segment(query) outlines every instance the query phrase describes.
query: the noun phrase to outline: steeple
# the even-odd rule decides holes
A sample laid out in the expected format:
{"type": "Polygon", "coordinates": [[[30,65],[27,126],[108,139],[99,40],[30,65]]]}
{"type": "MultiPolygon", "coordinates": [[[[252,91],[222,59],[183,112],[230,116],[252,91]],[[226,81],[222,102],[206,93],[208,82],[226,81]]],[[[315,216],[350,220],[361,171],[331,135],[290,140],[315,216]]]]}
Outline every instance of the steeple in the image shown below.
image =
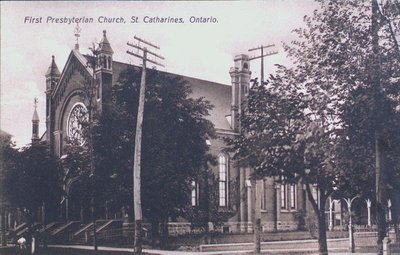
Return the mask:
{"type": "Polygon", "coordinates": [[[61,74],[55,62],[55,57],[53,54],[52,59],[52,61],[45,75],[46,79],[46,90],[52,90],[55,84],[55,78],[58,82],[58,80],[61,74]]]}
{"type": "Polygon", "coordinates": [[[31,137],[32,145],[40,140],[39,135],[39,117],[37,111],[37,106],[38,100],[36,97],[34,100],[34,111],[32,119],[32,139],[31,137]]]}
{"type": "Polygon", "coordinates": [[[105,71],[111,73],[112,71],[112,59],[113,53],[114,53],[108,40],[106,34],[106,30],[103,30],[103,37],[100,42],[99,44],[98,51],[99,52],[97,62],[96,71],[101,71],[99,70],[105,71]]]}
{"type": "Polygon", "coordinates": [[[103,53],[111,55],[114,53],[108,40],[106,34],[106,30],[103,30],[103,37],[99,44],[99,50],[102,54],[103,53]]]}
{"type": "Polygon", "coordinates": [[[45,75],[46,81],[46,136],[46,140],[51,149],[53,145],[53,139],[54,139],[53,135],[54,129],[54,113],[52,109],[53,107],[52,92],[55,87],[59,81],[61,75],[59,70],[55,62],[55,58],[53,54],[51,63],[45,75]]]}

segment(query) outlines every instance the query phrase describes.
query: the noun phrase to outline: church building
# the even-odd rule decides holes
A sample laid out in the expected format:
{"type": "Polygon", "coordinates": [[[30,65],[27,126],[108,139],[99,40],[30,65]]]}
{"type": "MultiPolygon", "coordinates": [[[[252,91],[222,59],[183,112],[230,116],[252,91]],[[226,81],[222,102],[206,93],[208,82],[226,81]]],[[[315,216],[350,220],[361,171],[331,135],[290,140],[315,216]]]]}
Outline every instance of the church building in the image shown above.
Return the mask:
{"type": "MultiPolygon", "coordinates": [[[[252,209],[254,205],[251,199],[251,186],[250,177],[252,169],[239,167],[234,163],[230,155],[224,152],[225,145],[222,137],[228,136],[232,137],[238,133],[240,128],[238,114],[241,110],[241,103],[246,97],[249,90],[251,74],[249,56],[243,54],[235,56],[233,66],[226,72],[231,78],[231,84],[223,84],[175,74],[169,74],[180,76],[190,84],[193,98],[203,97],[214,105],[208,117],[215,126],[218,138],[207,141],[211,152],[218,160],[218,164],[212,169],[219,183],[218,189],[218,204],[221,210],[234,210],[234,216],[225,222],[221,230],[227,232],[252,232],[252,209]],[[238,203],[234,203],[231,199],[233,194],[239,199],[238,203]]],[[[81,134],[79,120],[85,116],[89,102],[83,93],[84,87],[91,83],[94,76],[95,86],[96,107],[101,110],[107,100],[108,93],[116,82],[120,74],[130,64],[118,62],[113,60],[114,51],[107,37],[106,31],[104,31],[98,48],[99,52],[100,64],[94,70],[88,67],[88,57],[80,52],[78,43],[71,51],[64,68],[60,73],[54,55],[45,76],[46,80],[46,129],[45,138],[48,143],[53,154],[62,157],[64,153],[65,142],[68,138],[79,138],[81,134]]],[[[261,223],[263,231],[298,229],[299,225],[299,215],[307,211],[305,192],[302,185],[292,184],[281,184],[274,178],[266,178],[257,182],[260,191],[258,195],[261,202],[261,223]]],[[[66,198],[62,201],[63,215],[68,221],[69,211],[68,204],[72,204],[69,192],[74,184],[74,180],[66,180],[65,185],[66,198]]],[[[198,197],[193,189],[191,204],[196,205],[198,197]]],[[[32,139],[38,139],[36,132],[32,139]]],[[[173,223],[177,226],[185,223],[173,223]]],[[[37,116],[34,116],[34,121],[38,121],[37,116]]]]}

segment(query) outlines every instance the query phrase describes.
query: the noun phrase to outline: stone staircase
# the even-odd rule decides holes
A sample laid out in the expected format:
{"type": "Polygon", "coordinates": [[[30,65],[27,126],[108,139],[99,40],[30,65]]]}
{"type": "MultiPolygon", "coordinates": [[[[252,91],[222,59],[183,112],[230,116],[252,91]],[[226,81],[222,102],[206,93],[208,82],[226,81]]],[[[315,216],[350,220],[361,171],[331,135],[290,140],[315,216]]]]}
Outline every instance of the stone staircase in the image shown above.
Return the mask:
{"type": "Polygon", "coordinates": [[[59,224],[55,224],[57,225],[51,229],[50,234],[50,238],[53,243],[66,243],[70,241],[71,239],[71,233],[75,232],[80,226],[81,225],[80,221],[69,221],[59,224]]]}
{"type": "MultiPolygon", "coordinates": [[[[96,233],[98,240],[107,240],[109,236],[109,232],[113,230],[114,229],[122,229],[122,221],[120,220],[97,220],[96,223],[96,233]]],[[[93,223],[88,223],[90,224],[84,224],[72,234],[71,238],[71,242],[75,243],[76,244],[86,244],[92,242],[93,238],[93,223]]]]}
{"type": "MultiPolygon", "coordinates": [[[[14,231],[16,232],[14,232],[17,239],[21,237],[26,236],[28,233],[28,225],[25,223],[18,226],[14,231]]],[[[34,229],[40,225],[40,223],[36,223],[38,222],[32,224],[31,229],[34,229]]]]}

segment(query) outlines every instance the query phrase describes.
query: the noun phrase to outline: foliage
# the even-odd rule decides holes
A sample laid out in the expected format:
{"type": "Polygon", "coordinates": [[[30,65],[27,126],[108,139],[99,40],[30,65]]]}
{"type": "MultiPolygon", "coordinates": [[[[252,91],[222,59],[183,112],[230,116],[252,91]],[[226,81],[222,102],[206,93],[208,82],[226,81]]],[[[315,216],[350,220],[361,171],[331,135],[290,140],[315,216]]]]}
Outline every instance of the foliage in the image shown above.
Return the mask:
{"type": "Polygon", "coordinates": [[[9,175],[7,186],[10,191],[10,195],[9,198],[15,207],[25,208],[27,212],[36,212],[39,207],[46,204],[46,214],[48,219],[55,219],[57,215],[57,206],[60,200],[61,194],[59,164],[58,160],[49,153],[49,149],[46,143],[38,143],[21,149],[18,153],[17,160],[15,163],[15,168],[9,175]]]}
{"type": "Polygon", "coordinates": [[[392,2],[382,7],[379,28],[379,51],[374,50],[374,26],[370,12],[370,3],[349,0],[347,1],[320,1],[320,9],[315,11],[311,17],[305,16],[305,28],[295,29],[298,39],[290,44],[284,44],[285,50],[293,60],[293,67],[278,66],[277,76],[271,76],[267,83],[253,86],[241,117],[243,131],[238,138],[230,142],[237,158],[255,169],[255,176],[285,176],[288,181],[296,181],[296,177],[301,179],[307,184],[316,184],[320,193],[319,202],[313,199],[309,185],[306,185],[308,197],[318,217],[319,229],[320,253],[326,253],[326,241],[324,217],[325,201],[334,190],[342,196],[356,193],[371,196],[370,185],[374,183],[374,139],[377,132],[383,142],[388,167],[398,161],[399,114],[396,110],[400,104],[399,96],[399,48],[385,17],[396,18],[396,23],[399,16],[398,3],[392,2]],[[375,65],[379,60],[379,66],[375,65]]]}
{"type": "Polygon", "coordinates": [[[237,183],[234,181],[230,181],[228,188],[234,192],[229,192],[230,198],[228,199],[229,203],[227,208],[221,208],[219,205],[219,183],[214,173],[210,170],[207,170],[198,177],[198,181],[201,188],[200,193],[199,202],[197,206],[187,206],[185,216],[191,223],[193,227],[207,233],[212,230],[209,227],[209,223],[212,223],[214,228],[221,228],[223,223],[230,217],[234,215],[239,202],[238,197],[239,192],[237,183]]]}
{"type": "MultiPolygon", "coordinates": [[[[189,196],[191,189],[191,182],[202,169],[207,167],[212,158],[208,151],[208,146],[205,142],[207,138],[214,136],[213,124],[204,118],[212,106],[202,98],[196,99],[189,98],[191,91],[188,84],[180,77],[170,75],[153,70],[148,70],[146,82],[146,96],[143,127],[142,156],[142,204],[145,217],[162,222],[170,217],[173,219],[183,214],[183,209],[189,202],[189,196]]],[[[126,139],[130,139],[130,143],[125,147],[130,154],[126,154],[132,163],[133,149],[134,125],[137,112],[137,103],[141,75],[139,69],[130,69],[120,75],[120,80],[114,88],[114,100],[115,104],[114,113],[120,112],[126,116],[125,122],[116,124],[121,124],[121,132],[126,136],[120,136],[126,139]]],[[[132,164],[128,164],[126,169],[132,170],[132,164]]],[[[122,146],[127,141],[123,139],[122,146]]]]}
{"type": "MultiPolygon", "coordinates": [[[[174,219],[185,214],[185,209],[190,203],[191,182],[203,169],[207,169],[209,163],[213,163],[214,159],[208,152],[209,148],[205,141],[215,136],[213,124],[205,118],[212,107],[209,102],[201,98],[196,99],[190,98],[190,86],[180,77],[153,70],[147,70],[146,95],[143,126],[141,174],[143,215],[150,222],[165,222],[170,218],[174,219]]],[[[101,111],[96,113],[91,124],[91,132],[88,123],[83,125],[86,130],[83,134],[87,137],[92,133],[93,145],[93,158],[95,173],[96,195],[97,207],[101,210],[107,204],[110,213],[116,212],[122,207],[132,204],[132,182],[134,146],[136,121],[141,73],[141,69],[130,67],[122,72],[117,83],[113,85],[108,98],[101,111]]],[[[71,146],[67,150],[68,155],[65,162],[70,170],[69,177],[80,176],[79,179],[90,181],[89,162],[89,146],[76,144],[71,146]]]]}
{"type": "Polygon", "coordinates": [[[18,151],[15,148],[15,143],[10,139],[12,137],[1,131],[0,138],[0,203],[1,207],[11,207],[10,200],[13,195],[13,187],[10,181],[11,176],[16,170],[19,157],[18,151]]]}

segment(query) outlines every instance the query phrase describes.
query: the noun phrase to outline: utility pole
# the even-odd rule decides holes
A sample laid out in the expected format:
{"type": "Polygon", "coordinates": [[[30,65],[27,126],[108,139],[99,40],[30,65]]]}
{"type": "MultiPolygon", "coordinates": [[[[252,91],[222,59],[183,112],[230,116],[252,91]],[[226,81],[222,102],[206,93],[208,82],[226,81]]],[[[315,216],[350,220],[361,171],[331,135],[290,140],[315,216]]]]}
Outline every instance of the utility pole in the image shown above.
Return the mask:
{"type": "MultiPolygon", "coordinates": [[[[254,245],[254,254],[260,254],[261,250],[261,199],[260,201],[261,195],[261,191],[259,186],[256,180],[252,180],[251,189],[252,210],[251,211],[253,219],[253,223],[254,245]]],[[[274,44],[270,44],[265,46],[261,45],[260,47],[253,48],[248,50],[249,52],[257,50],[261,51],[261,56],[252,57],[248,60],[252,60],[261,58],[261,85],[264,81],[264,57],[279,53],[276,51],[271,51],[264,54],[264,49],[275,46],[274,44]]]]}
{"type": "Polygon", "coordinates": [[[156,49],[160,49],[159,47],[135,36],[134,35],[134,39],[137,40],[137,45],[128,42],[127,45],[136,49],[143,52],[142,56],[138,54],[132,52],[128,50],[127,53],[136,57],[142,59],[142,71],[140,88],[139,101],[136,130],[135,139],[134,161],[133,174],[133,192],[134,214],[135,221],[134,228],[134,253],[142,254],[142,219],[141,196],[141,152],[142,132],[142,128],[144,108],[145,95],[146,73],[146,65],[147,61],[156,65],[163,66],[163,65],[155,61],[147,59],[147,55],[149,54],[161,59],[164,60],[164,57],[150,51],[145,47],[140,47],[140,42],[156,49]]]}
{"type": "Polygon", "coordinates": [[[248,50],[249,52],[257,50],[259,50],[261,51],[261,55],[259,56],[253,57],[249,59],[252,60],[261,58],[261,77],[261,83],[259,84],[263,84],[264,80],[264,57],[271,56],[269,55],[274,55],[278,53],[277,51],[273,51],[267,52],[264,56],[264,49],[266,48],[273,47],[276,45],[272,44],[270,44],[265,46],[261,45],[260,47],[253,48],[248,50]]]}
{"type": "MultiPolygon", "coordinates": [[[[385,154],[382,144],[382,129],[378,128],[375,132],[375,172],[376,178],[375,182],[376,202],[376,219],[378,231],[377,246],[377,254],[383,254],[383,240],[386,235],[386,230],[387,224],[385,214],[385,205],[384,205],[386,193],[386,189],[384,181],[385,170],[384,166],[385,154]]],[[[371,17],[372,48],[373,58],[371,65],[371,77],[375,100],[374,110],[380,109],[381,103],[378,98],[382,92],[381,81],[380,56],[379,39],[379,31],[380,27],[379,16],[379,6],[377,0],[372,0],[371,17]]]]}
{"type": "MultiPolygon", "coordinates": [[[[95,106],[94,102],[95,78],[96,66],[98,60],[99,51],[96,46],[94,42],[92,48],[89,49],[93,55],[88,59],[87,66],[93,70],[90,84],[85,88],[86,96],[88,100],[88,129],[89,137],[88,135],[89,163],[90,173],[89,177],[91,189],[91,202],[90,200],[91,208],[91,213],[93,229],[93,241],[94,253],[96,254],[98,250],[96,226],[96,199],[95,201],[96,193],[96,173],[94,164],[93,135],[93,113],[95,106]]],[[[75,50],[79,50],[79,40],[81,29],[78,23],[74,31],[74,34],[76,38],[75,50]]],[[[67,211],[68,214],[68,208],[67,211]]]]}

